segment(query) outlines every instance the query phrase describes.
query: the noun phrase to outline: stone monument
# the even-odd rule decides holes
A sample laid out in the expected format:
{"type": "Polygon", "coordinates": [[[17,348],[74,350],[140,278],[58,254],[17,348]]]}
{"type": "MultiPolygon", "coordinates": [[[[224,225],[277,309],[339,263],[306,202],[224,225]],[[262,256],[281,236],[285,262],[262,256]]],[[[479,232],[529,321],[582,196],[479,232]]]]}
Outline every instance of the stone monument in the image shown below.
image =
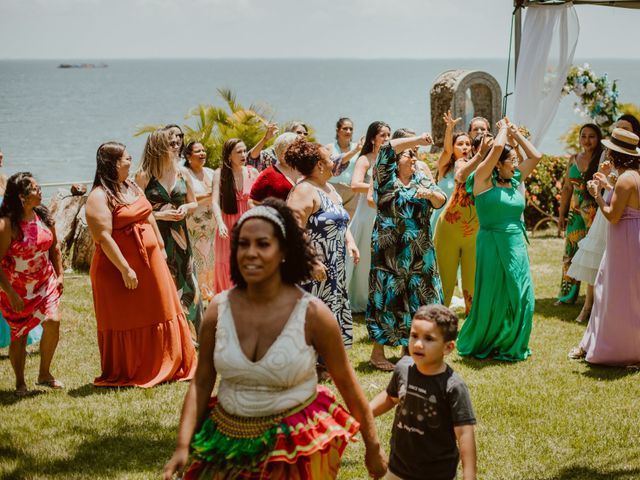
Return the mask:
{"type": "Polygon", "coordinates": [[[494,131],[495,124],[502,116],[502,92],[499,84],[494,77],[485,72],[474,70],[450,70],[442,73],[433,82],[430,94],[432,135],[435,142],[431,152],[441,151],[445,130],[445,125],[442,119],[447,110],[451,110],[453,118],[462,118],[457,129],[466,131],[472,118],[476,116],[487,117],[494,131]]]}

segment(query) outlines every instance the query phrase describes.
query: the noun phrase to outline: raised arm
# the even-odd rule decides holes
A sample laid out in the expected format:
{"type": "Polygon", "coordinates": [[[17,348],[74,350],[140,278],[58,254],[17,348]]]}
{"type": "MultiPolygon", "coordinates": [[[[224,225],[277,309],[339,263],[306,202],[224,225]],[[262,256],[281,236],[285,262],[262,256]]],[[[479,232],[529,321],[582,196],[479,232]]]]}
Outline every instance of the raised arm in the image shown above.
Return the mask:
{"type": "Polygon", "coordinates": [[[499,129],[498,133],[493,142],[493,144],[489,153],[480,163],[476,169],[475,173],[473,189],[473,194],[477,195],[487,190],[492,187],[491,178],[493,170],[498,161],[506,143],[507,137],[507,125],[505,121],[502,120],[498,123],[499,129]]]}
{"type": "Polygon", "coordinates": [[[516,144],[522,148],[525,154],[526,158],[518,167],[521,173],[521,182],[523,182],[533,170],[542,158],[542,155],[514,124],[508,123],[508,135],[514,140],[516,144]]]}
{"type": "Polygon", "coordinates": [[[457,123],[460,122],[461,118],[453,118],[450,110],[443,116],[443,120],[446,126],[443,144],[443,149],[437,161],[437,167],[438,179],[442,178],[446,175],[448,166],[450,162],[453,151],[453,131],[457,123]]]}
{"type": "Polygon", "coordinates": [[[91,235],[95,242],[121,274],[124,284],[127,289],[134,289],[138,286],[138,281],[136,273],[129,265],[126,259],[112,236],[112,214],[109,208],[107,196],[101,188],[95,188],[89,195],[85,208],[87,224],[91,235]]]}
{"type": "Polygon", "coordinates": [[[354,193],[367,193],[369,189],[369,184],[364,181],[366,173],[370,166],[369,159],[364,155],[359,157],[356,163],[353,175],[352,174],[351,188],[354,193]]]}
{"type": "Polygon", "coordinates": [[[476,154],[468,161],[457,162],[456,165],[455,181],[458,183],[465,183],[470,174],[475,170],[490,150],[493,144],[493,138],[490,136],[485,136],[476,154]]]}
{"type": "Polygon", "coordinates": [[[393,139],[389,142],[391,146],[396,154],[412,148],[418,146],[427,146],[432,144],[433,142],[431,135],[427,133],[424,133],[418,136],[402,138],[393,139]]]}
{"type": "Polygon", "coordinates": [[[200,341],[198,361],[195,375],[188,388],[183,404],[175,452],[164,468],[163,480],[171,480],[175,472],[181,473],[187,464],[191,440],[206,418],[207,406],[216,381],[217,374],[214,363],[215,336],[217,323],[218,311],[217,304],[214,300],[208,307],[201,327],[199,337],[200,341]]]}
{"type": "Polygon", "coordinates": [[[328,307],[317,298],[310,302],[307,312],[307,320],[305,328],[307,343],[313,345],[318,353],[324,360],[328,370],[349,411],[360,424],[360,430],[365,446],[365,463],[370,475],[378,479],[385,474],[387,466],[387,460],[379,441],[372,412],[344,349],[338,323],[328,307]]]}
{"type": "Polygon", "coordinates": [[[260,153],[263,149],[266,143],[275,136],[278,132],[278,128],[276,122],[268,124],[264,135],[249,151],[246,158],[250,161],[248,162],[253,165],[254,162],[259,159],[260,153]]]}

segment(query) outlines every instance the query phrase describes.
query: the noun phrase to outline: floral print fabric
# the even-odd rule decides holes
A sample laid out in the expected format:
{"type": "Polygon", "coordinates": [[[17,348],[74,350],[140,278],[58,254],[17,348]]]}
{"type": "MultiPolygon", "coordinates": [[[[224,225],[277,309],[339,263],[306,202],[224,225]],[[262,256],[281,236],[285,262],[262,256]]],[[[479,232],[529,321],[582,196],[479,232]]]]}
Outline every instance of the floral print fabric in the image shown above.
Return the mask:
{"type": "Polygon", "coordinates": [[[24,302],[24,309],[19,312],[15,312],[6,293],[0,290],[0,309],[10,328],[12,341],[22,338],[41,323],[46,320],[58,320],[58,310],[60,293],[56,286],[57,276],[49,259],[49,250],[53,241],[53,235],[51,231],[36,215],[34,219],[21,223],[22,237],[13,239],[0,265],[10,284],[24,302]]]}

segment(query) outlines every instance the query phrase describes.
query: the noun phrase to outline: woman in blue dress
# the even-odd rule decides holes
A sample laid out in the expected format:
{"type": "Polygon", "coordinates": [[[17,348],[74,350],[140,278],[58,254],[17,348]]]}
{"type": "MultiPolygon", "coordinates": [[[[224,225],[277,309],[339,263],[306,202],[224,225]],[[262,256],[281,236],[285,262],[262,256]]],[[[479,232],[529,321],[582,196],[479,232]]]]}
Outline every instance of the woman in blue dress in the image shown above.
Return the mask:
{"type": "Polygon", "coordinates": [[[306,228],[318,256],[313,272],[313,280],[301,286],[325,303],[336,317],[340,326],[344,345],[349,348],[352,344],[352,316],[347,292],[345,264],[347,252],[356,264],[359,259],[359,253],[348,227],[349,217],[342,204],[340,196],[328,181],[332,176],[333,163],[327,149],[318,144],[310,143],[303,139],[299,139],[290,145],[285,154],[285,161],[298,170],[305,178],[290,191],[287,203],[294,212],[300,224],[306,228]]]}
{"type": "Polygon", "coordinates": [[[407,347],[411,320],[420,305],[443,304],[442,287],[437,267],[429,220],[433,208],[440,208],[446,201],[446,194],[420,169],[416,169],[416,155],[413,147],[420,145],[430,145],[432,141],[430,134],[401,138],[397,131],[390,143],[381,147],[373,172],[373,198],[377,208],[372,240],[372,253],[366,321],[370,339],[374,341],[370,365],[389,372],[394,366],[384,357],[384,345],[407,347]]]}

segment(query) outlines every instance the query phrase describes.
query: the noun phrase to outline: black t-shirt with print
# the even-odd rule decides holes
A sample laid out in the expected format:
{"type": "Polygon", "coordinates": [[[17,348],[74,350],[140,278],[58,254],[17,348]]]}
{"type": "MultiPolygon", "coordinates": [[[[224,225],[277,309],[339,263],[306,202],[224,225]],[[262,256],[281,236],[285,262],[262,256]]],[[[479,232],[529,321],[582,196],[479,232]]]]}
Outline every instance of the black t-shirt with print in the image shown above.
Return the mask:
{"type": "Polygon", "coordinates": [[[387,389],[388,396],[400,399],[396,409],[391,439],[391,451],[389,467],[392,473],[406,480],[450,480],[455,478],[459,456],[454,430],[454,426],[471,425],[476,422],[468,390],[462,379],[448,365],[443,373],[431,376],[420,373],[411,357],[405,357],[396,364],[393,375],[387,389]]]}

